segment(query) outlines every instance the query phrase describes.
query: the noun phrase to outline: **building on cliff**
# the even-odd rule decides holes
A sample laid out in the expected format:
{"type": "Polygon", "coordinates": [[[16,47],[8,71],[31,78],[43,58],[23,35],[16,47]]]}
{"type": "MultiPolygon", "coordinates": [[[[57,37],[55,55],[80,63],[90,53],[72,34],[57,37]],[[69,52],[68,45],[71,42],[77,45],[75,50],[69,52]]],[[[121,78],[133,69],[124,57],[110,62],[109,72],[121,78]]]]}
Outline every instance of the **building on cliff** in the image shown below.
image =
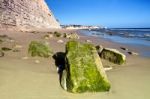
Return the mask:
{"type": "Polygon", "coordinates": [[[22,29],[39,28],[60,28],[60,24],[59,23],[55,18],[51,11],[48,7],[45,1],[43,0],[0,0],[0,29],[14,29],[12,28],[18,29],[22,29]]]}

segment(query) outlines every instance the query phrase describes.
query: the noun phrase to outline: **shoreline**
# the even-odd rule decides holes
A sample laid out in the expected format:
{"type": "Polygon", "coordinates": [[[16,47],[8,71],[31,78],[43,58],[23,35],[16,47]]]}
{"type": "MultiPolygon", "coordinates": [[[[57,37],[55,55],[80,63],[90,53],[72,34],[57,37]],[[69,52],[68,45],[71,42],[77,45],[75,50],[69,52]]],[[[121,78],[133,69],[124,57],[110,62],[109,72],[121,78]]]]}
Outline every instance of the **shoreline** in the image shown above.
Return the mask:
{"type": "MultiPolygon", "coordinates": [[[[129,49],[129,50],[140,54],[138,55],[142,57],[150,58],[150,54],[149,50],[150,52],[150,47],[145,45],[142,45],[138,44],[140,45],[136,44],[129,44],[124,42],[124,43],[114,41],[108,38],[105,38],[98,36],[87,35],[84,33],[82,33],[83,32],[79,30],[79,32],[82,32],[80,33],[79,34],[83,36],[87,36],[97,39],[101,39],[101,41],[111,42],[112,44],[115,43],[119,45],[120,45],[120,47],[124,47],[129,49]]],[[[121,48],[117,48],[119,49],[121,48]]],[[[113,38],[113,35],[112,36],[113,38]]]]}
{"type": "MultiPolygon", "coordinates": [[[[120,49],[121,46],[126,47],[131,50],[136,51],[139,49],[129,47],[126,45],[116,43],[95,37],[92,37],[81,35],[79,41],[81,42],[85,42],[89,39],[95,46],[100,44],[105,47],[108,47],[117,49],[123,53],[127,55],[127,63],[121,66],[110,63],[102,59],[103,66],[111,66],[114,68],[111,70],[106,72],[107,76],[110,81],[112,86],[110,91],[105,93],[92,93],[76,94],[68,93],[62,89],[59,83],[59,76],[56,68],[54,59],[52,57],[47,59],[35,57],[30,57],[27,52],[28,44],[33,40],[37,40],[44,41],[48,42],[54,53],[59,52],[65,52],[65,43],[69,40],[64,38],[57,38],[53,37],[48,40],[41,38],[50,30],[46,30],[41,33],[40,32],[36,34],[27,32],[18,32],[0,31],[0,35],[5,34],[14,39],[17,44],[22,45],[20,52],[6,52],[5,56],[0,58],[0,94],[1,98],[6,99],[14,98],[15,99],[49,99],[53,98],[58,99],[81,99],[85,98],[90,99],[96,99],[99,97],[105,99],[121,99],[119,98],[127,99],[131,99],[135,98],[137,99],[150,98],[149,91],[150,91],[149,86],[150,80],[149,75],[150,77],[150,68],[149,64],[150,64],[149,58],[138,56],[133,56],[128,54],[124,51],[120,49]],[[56,43],[60,39],[64,41],[64,43],[56,43]],[[35,60],[39,60],[41,63],[35,63],[35,60]],[[28,57],[28,59],[21,59],[24,57],[28,57]]],[[[70,31],[63,30],[59,30],[59,32],[78,32],[79,31],[75,31],[69,30],[70,31]]],[[[4,44],[3,46],[8,46],[8,44],[4,44]]],[[[52,30],[55,31],[57,30],[52,30]]]]}

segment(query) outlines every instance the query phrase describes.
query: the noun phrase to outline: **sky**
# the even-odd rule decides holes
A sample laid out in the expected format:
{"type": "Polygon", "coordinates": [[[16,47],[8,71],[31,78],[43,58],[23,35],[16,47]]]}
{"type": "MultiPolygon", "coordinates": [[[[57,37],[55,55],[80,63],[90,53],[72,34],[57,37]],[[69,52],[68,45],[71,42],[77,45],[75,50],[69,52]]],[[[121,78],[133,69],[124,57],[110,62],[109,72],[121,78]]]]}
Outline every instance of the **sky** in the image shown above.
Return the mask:
{"type": "Polygon", "coordinates": [[[104,26],[112,28],[145,28],[149,27],[150,29],[150,0],[45,0],[52,11],[54,15],[59,21],[62,24],[70,24],[89,25],[95,25],[104,26]]]}

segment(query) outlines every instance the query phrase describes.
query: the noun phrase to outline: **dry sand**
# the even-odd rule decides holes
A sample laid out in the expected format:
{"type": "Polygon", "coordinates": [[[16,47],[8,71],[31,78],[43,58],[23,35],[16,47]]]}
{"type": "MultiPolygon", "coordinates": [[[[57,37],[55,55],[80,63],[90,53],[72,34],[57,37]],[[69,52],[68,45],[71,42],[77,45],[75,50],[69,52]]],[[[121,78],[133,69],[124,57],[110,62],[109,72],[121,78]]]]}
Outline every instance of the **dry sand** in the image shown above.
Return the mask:
{"type": "MultiPolygon", "coordinates": [[[[110,92],[106,92],[77,94],[68,93],[61,88],[59,82],[59,76],[56,69],[55,63],[53,58],[43,59],[45,58],[34,58],[30,57],[27,53],[28,44],[33,40],[40,40],[44,42],[45,41],[49,42],[49,44],[54,52],[64,52],[65,50],[65,43],[60,44],[56,42],[60,39],[64,40],[66,42],[67,40],[63,38],[52,38],[49,40],[45,40],[41,38],[46,34],[44,32],[35,34],[32,33],[16,32],[0,31],[0,35],[5,34],[14,39],[16,43],[22,45],[23,47],[24,48],[20,48],[21,52],[11,52],[13,51],[6,52],[4,57],[0,57],[0,99],[150,99],[150,59],[138,56],[132,56],[128,55],[125,51],[121,50],[120,50],[120,46],[124,46],[132,50],[138,50],[133,47],[130,47],[126,45],[123,45],[95,38],[96,37],[91,37],[81,36],[81,37],[80,41],[84,42],[88,39],[92,41],[93,41],[94,44],[100,44],[104,46],[105,47],[109,47],[118,49],[127,55],[127,63],[122,66],[118,66],[110,63],[103,60],[103,64],[106,65],[104,66],[109,65],[113,66],[114,69],[107,71],[107,74],[112,86],[110,92]],[[40,61],[40,63],[35,63],[35,59],[40,61]],[[25,59],[21,58],[25,57],[25,59]]],[[[7,46],[9,45],[4,43],[0,47],[3,46],[7,46]]]]}

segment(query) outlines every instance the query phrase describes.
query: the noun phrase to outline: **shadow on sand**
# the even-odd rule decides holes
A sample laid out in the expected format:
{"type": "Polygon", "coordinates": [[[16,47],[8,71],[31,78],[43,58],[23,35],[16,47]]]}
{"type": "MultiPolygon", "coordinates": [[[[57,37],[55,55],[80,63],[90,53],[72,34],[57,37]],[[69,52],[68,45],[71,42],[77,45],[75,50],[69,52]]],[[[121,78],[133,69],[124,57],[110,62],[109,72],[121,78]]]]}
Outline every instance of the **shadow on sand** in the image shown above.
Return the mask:
{"type": "Polygon", "coordinates": [[[58,52],[53,55],[53,59],[55,60],[55,64],[57,68],[57,71],[59,75],[59,81],[61,81],[62,74],[64,69],[65,69],[65,55],[67,55],[63,52],[58,52]]]}

